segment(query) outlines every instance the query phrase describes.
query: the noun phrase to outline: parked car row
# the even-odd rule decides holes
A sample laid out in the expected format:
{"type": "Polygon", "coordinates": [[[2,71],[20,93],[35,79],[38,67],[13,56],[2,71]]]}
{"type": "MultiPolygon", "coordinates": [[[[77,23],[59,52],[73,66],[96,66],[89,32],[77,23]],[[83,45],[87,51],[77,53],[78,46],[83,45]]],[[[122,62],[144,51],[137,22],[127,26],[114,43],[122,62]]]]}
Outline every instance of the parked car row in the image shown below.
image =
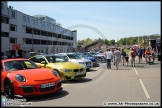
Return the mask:
{"type": "Polygon", "coordinates": [[[59,54],[50,55],[38,54],[34,55],[28,59],[21,58],[11,59],[1,60],[1,91],[3,91],[5,96],[8,98],[12,98],[15,96],[32,96],[46,94],[58,91],[62,89],[62,81],[75,79],[82,78],[86,77],[87,70],[88,70],[94,66],[100,66],[99,65],[96,59],[92,57],[87,57],[73,53],[57,53],[59,54]]]}

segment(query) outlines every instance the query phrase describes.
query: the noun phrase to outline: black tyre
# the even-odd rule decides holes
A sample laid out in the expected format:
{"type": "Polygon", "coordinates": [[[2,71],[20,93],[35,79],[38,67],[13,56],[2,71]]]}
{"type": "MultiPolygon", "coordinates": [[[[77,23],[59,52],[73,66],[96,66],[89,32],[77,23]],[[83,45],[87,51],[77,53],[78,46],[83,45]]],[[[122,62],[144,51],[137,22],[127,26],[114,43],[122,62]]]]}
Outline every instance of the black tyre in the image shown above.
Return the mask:
{"type": "Polygon", "coordinates": [[[4,83],[4,95],[8,98],[13,98],[14,96],[14,90],[10,80],[5,80],[4,83]]]}

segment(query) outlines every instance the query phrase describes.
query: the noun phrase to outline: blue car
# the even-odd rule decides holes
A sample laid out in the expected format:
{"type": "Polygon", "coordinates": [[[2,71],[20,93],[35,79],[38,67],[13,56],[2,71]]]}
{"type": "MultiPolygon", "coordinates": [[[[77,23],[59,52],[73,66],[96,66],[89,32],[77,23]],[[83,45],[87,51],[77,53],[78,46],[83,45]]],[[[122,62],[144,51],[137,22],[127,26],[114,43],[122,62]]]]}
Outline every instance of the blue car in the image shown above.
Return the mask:
{"type": "Polygon", "coordinates": [[[79,53],[80,56],[86,59],[88,59],[92,61],[93,65],[93,67],[98,66],[99,66],[99,60],[93,57],[89,57],[88,55],[80,54],[79,53]]]}

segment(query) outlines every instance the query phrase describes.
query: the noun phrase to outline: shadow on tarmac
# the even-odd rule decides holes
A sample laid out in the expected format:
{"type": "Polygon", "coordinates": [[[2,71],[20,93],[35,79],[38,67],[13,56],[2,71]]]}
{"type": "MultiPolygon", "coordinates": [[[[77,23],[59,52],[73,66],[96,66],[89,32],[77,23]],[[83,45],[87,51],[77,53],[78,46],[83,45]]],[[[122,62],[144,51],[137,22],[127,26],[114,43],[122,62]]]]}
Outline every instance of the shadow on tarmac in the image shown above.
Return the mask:
{"type": "Polygon", "coordinates": [[[32,102],[32,101],[36,102],[41,101],[45,101],[52,100],[56,99],[61,98],[69,94],[68,92],[64,90],[59,90],[61,91],[56,91],[58,92],[48,94],[35,97],[31,98],[31,97],[26,98],[27,100],[27,102],[32,102]]]}
{"type": "Polygon", "coordinates": [[[65,84],[69,83],[67,84],[78,83],[85,83],[91,81],[92,81],[92,79],[86,78],[79,78],[81,79],[76,79],[65,81],[64,82],[65,84]]]}

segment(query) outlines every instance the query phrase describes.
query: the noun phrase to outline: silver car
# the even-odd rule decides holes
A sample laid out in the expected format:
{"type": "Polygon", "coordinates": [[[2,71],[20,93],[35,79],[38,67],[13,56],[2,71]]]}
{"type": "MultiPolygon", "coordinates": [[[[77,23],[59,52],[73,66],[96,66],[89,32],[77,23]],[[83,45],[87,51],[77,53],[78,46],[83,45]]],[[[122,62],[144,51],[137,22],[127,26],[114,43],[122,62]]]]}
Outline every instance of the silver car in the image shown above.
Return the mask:
{"type": "Polygon", "coordinates": [[[86,69],[87,70],[88,70],[93,67],[93,65],[92,61],[88,59],[82,58],[76,54],[74,53],[58,53],[53,55],[66,55],[69,62],[70,61],[75,62],[83,65],[86,69]]]}

